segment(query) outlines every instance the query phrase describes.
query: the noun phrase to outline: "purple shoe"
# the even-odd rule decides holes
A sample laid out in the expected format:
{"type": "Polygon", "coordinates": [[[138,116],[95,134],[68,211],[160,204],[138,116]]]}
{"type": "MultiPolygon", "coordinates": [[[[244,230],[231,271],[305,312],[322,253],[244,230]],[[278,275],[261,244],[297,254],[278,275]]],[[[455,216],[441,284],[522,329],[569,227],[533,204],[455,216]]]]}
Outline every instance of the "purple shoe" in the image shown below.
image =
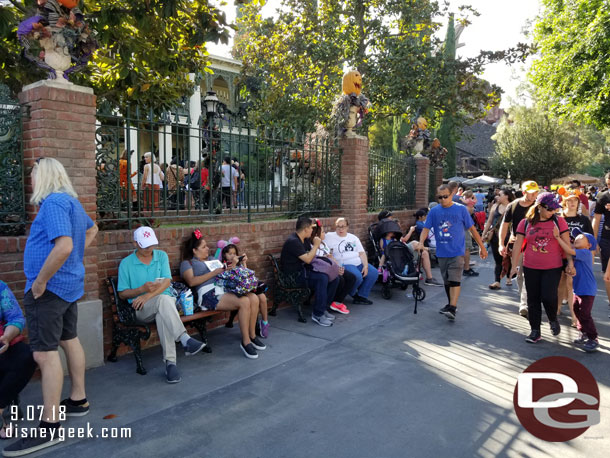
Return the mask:
{"type": "Polygon", "coordinates": [[[261,336],[262,338],[266,338],[268,337],[269,329],[269,323],[265,324],[264,325],[263,320],[259,320],[260,337],[261,336]]]}

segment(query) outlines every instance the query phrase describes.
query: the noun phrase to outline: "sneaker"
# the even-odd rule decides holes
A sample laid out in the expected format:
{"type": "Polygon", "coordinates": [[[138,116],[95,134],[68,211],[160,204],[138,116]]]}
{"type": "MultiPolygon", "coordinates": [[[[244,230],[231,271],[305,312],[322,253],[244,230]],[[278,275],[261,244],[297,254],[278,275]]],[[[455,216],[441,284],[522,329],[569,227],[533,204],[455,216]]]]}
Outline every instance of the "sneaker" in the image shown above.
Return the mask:
{"type": "Polygon", "coordinates": [[[521,316],[527,319],[528,317],[528,307],[526,306],[522,306],[519,308],[519,312],[520,316],[521,316]]]}
{"type": "Polygon", "coordinates": [[[18,457],[32,453],[60,443],[61,441],[55,433],[52,440],[49,436],[48,428],[44,438],[38,437],[29,437],[20,439],[5,448],[2,453],[4,457],[18,457]]]}
{"type": "Polygon", "coordinates": [[[442,307],[439,311],[440,314],[444,314],[446,312],[450,309],[450,305],[449,304],[445,305],[443,308],[442,307]]]}
{"type": "Polygon", "coordinates": [[[326,318],[332,322],[335,321],[336,317],[336,316],[331,313],[327,311],[324,311],[324,315],[326,318]]]}
{"type": "Polygon", "coordinates": [[[243,343],[240,343],[240,347],[242,350],[245,356],[250,359],[256,359],[258,358],[258,354],[253,344],[251,343],[248,344],[244,346],[243,343]]]}
{"type": "Polygon", "coordinates": [[[450,306],[448,306],[448,310],[444,312],[444,314],[450,321],[454,321],[455,319],[457,310],[456,307],[450,306]]]}
{"type": "Polygon", "coordinates": [[[541,340],[541,334],[539,330],[532,330],[530,334],[525,338],[526,342],[531,343],[536,343],[541,340]]]}
{"type": "Polygon", "coordinates": [[[559,322],[556,320],[553,321],[549,323],[553,336],[555,336],[559,335],[561,330],[559,322]]]}
{"type": "Polygon", "coordinates": [[[171,384],[178,383],[181,381],[181,377],[177,368],[175,364],[171,363],[167,363],[166,366],[166,381],[171,384]]]}
{"type": "Polygon", "coordinates": [[[430,278],[425,280],[424,284],[430,286],[439,286],[437,287],[445,286],[434,278],[430,278]]]}
{"type": "Polygon", "coordinates": [[[374,303],[373,302],[366,298],[360,296],[356,294],[353,298],[353,303],[356,304],[372,305],[374,303]]]}
{"type": "Polygon", "coordinates": [[[594,352],[598,350],[599,344],[597,340],[595,339],[589,339],[584,343],[583,348],[586,352],[594,352]]]}
{"type": "Polygon", "coordinates": [[[202,350],[206,345],[206,343],[203,343],[193,338],[189,338],[186,345],[184,347],[186,356],[191,356],[196,354],[202,350]]]}
{"type": "Polygon", "coordinates": [[[61,401],[60,406],[65,406],[65,416],[83,416],[88,414],[90,406],[88,401],[82,404],[75,405],[69,397],[61,401]]]}
{"type": "Polygon", "coordinates": [[[268,337],[269,331],[269,323],[265,324],[264,325],[263,320],[259,320],[259,325],[260,335],[261,337],[266,339],[268,337]]]}
{"type": "Polygon", "coordinates": [[[349,314],[350,312],[345,305],[346,304],[334,302],[330,305],[330,309],[339,313],[344,314],[349,314]]]}
{"type": "Polygon", "coordinates": [[[479,273],[475,271],[471,268],[469,270],[465,270],[463,271],[463,275],[466,276],[474,277],[479,276],[479,273]]]}
{"type": "Polygon", "coordinates": [[[258,350],[264,350],[266,349],[266,345],[260,341],[257,337],[255,337],[251,339],[251,342],[255,349],[258,350]]]}
{"type": "Polygon", "coordinates": [[[314,315],[312,315],[312,319],[313,321],[321,326],[328,327],[333,325],[333,322],[330,320],[324,315],[317,317],[314,315]]]}
{"type": "Polygon", "coordinates": [[[577,345],[581,345],[587,342],[588,339],[587,339],[586,335],[581,332],[580,332],[578,338],[573,340],[573,344],[577,345]]]}

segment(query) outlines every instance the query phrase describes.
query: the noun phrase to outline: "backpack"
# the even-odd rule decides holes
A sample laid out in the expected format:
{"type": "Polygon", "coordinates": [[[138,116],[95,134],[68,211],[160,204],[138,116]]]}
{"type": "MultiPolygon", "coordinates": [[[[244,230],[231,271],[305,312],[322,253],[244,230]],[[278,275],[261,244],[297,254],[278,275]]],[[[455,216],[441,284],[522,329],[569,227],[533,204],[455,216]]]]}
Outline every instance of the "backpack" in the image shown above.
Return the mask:
{"type": "Polygon", "coordinates": [[[224,288],[225,292],[235,293],[238,296],[243,296],[250,292],[252,292],[257,289],[258,281],[254,273],[255,272],[247,268],[238,266],[238,267],[226,271],[216,276],[215,283],[214,281],[215,286],[220,286],[224,288]]]}
{"type": "Polygon", "coordinates": [[[199,170],[195,169],[193,172],[185,176],[184,181],[190,190],[196,190],[200,189],[201,185],[201,174],[199,170]]]}

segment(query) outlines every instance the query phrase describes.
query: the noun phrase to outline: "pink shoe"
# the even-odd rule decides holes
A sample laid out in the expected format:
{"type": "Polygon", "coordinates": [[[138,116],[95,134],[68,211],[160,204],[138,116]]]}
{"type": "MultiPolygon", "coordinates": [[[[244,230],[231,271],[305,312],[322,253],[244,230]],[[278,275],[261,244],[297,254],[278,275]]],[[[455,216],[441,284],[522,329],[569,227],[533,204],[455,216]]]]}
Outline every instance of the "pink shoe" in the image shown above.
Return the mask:
{"type": "Polygon", "coordinates": [[[350,312],[345,305],[346,304],[334,302],[330,305],[330,309],[339,313],[344,314],[349,314],[350,312]]]}

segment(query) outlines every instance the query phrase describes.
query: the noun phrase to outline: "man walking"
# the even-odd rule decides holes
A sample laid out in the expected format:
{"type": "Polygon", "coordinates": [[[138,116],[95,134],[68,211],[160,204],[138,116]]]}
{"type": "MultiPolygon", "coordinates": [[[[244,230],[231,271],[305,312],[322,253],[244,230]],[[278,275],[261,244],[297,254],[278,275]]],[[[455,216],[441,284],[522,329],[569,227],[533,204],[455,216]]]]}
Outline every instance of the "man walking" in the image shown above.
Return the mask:
{"type": "MultiPolygon", "coordinates": [[[[516,239],[516,230],[519,224],[525,217],[529,209],[535,202],[539,191],[539,187],[535,181],[526,181],[522,183],[521,189],[523,193],[523,197],[515,200],[507,206],[499,232],[499,253],[503,256],[511,256],[514,243],[516,239]],[[509,231],[511,235],[507,245],[503,244],[509,231]]],[[[517,283],[520,294],[519,314],[526,318],[528,317],[527,294],[526,290],[524,286],[524,281],[522,265],[523,261],[521,257],[520,264],[520,268],[517,275],[517,283]]]]}
{"type": "MultiPolygon", "coordinates": [[[[610,190],[598,194],[594,210],[593,229],[593,234],[598,235],[599,231],[602,214],[604,217],[604,222],[599,241],[600,255],[602,271],[605,272],[607,268],[610,257],[610,190]]],[[[605,282],[605,287],[609,304],[610,306],[610,282],[605,282]]],[[[607,186],[610,187],[610,172],[605,175],[605,181],[607,186]]]]}
{"type": "Polygon", "coordinates": [[[83,296],[85,271],[83,260],[85,248],[91,244],[97,234],[98,228],[84,210],[79,201],[64,167],[58,160],[50,158],[40,158],[32,170],[33,193],[30,202],[40,207],[31,228],[24,252],[24,272],[27,279],[25,290],[24,304],[28,327],[28,335],[34,358],[41,371],[43,401],[44,405],[37,434],[20,439],[3,450],[3,455],[8,457],[25,455],[59,443],[58,432],[60,417],[85,415],[90,411],[85,391],[85,355],[77,335],[77,300],[83,296]],[[59,409],[63,382],[63,372],[58,351],[58,345],[64,350],[71,379],[71,396],[61,402],[62,414],[59,409]]]}
{"type": "Polygon", "coordinates": [[[462,273],[464,266],[465,240],[466,231],[470,232],[479,247],[480,259],[486,259],[487,252],[480,236],[474,226],[473,221],[465,206],[457,204],[452,200],[452,194],[448,185],[441,185],[438,189],[438,197],[440,204],[431,209],[427,217],[424,228],[420,236],[418,250],[422,250],[430,229],[434,229],[436,240],[436,252],[443,279],[448,300],[448,304],[439,311],[450,320],[455,320],[457,309],[457,303],[460,294],[462,273]]]}

